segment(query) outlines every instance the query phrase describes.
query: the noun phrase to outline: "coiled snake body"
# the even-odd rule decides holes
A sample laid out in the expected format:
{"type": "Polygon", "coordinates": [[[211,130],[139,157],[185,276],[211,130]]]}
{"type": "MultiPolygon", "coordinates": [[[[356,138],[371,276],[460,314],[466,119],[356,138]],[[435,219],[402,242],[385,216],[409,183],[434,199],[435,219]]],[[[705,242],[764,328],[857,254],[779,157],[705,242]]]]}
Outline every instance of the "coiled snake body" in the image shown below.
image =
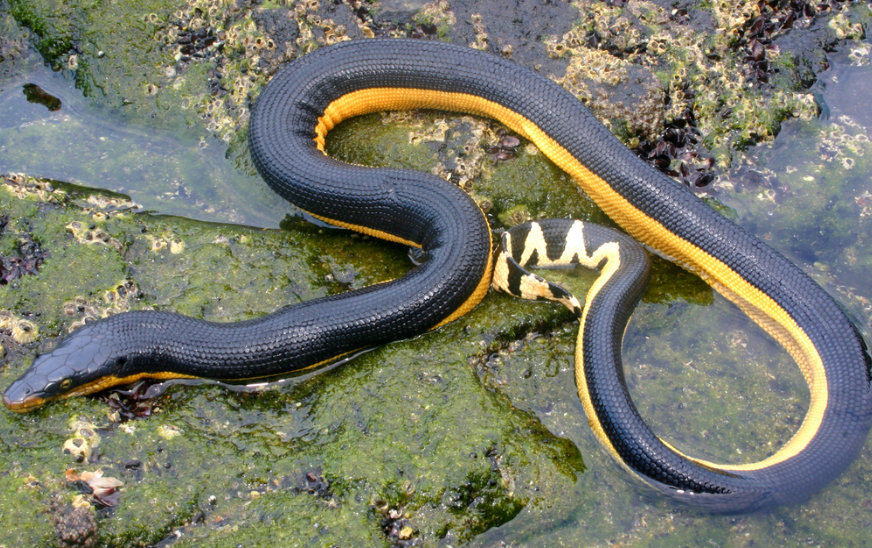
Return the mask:
{"type": "MultiPolygon", "coordinates": [[[[638,294],[615,292],[613,282],[641,251],[632,251],[627,238],[586,231],[583,225],[543,223],[513,231],[507,251],[497,261],[498,286],[522,295],[525,262],[606,262],[601,283],[582,310],[556,288],[551,296],[576,306],[581,325],[576,360],[578,389],[592,428],[607,450],[631,472],[675,499],[719,511],[743,511],[800,500],[829,482],[850,463],[864,443],[872,418],[870,361],[862,338],[835,302],[801,270],[756,238],[715,212],[687,190],[636,158],[571,95],[554,83],[504,59],[450,44],[411,40],[361,40],[323,48],[292,63],[269,82],[254,107],[249,132],[252,156],[261,175],[278,194],[316,217],[337,225],[423,249],[426,261],[399,280],[297,305],[255,320],[228,324],[211,323],[166,312],[129,312],[86,325],[68,337],[51,353],[38,357],[28,371],[5,392],[4,404],[22,412],[54,399],[92,392],[143,377],[253,378],[312,367],[359,349],[422,333],[462,316],[484,298],[492,273],[490,228],[480,210],[459,188],[426,173],[346,165],[323,154],[325,134],[345,118],[376,111],[433,108],[493,117],[537,145],[554,163],[571,174],[588,195],[629,234],[695,272],[745,312],[785,347],[803,370],[811,392],[810,411],[789,444],[762,462],[738,466],[716,465],[686,456],[655,436],[637,414],[623,382],[619,343],[638,294]]],[[[531,278],[524,287],[550,287],[531,278]]]]}

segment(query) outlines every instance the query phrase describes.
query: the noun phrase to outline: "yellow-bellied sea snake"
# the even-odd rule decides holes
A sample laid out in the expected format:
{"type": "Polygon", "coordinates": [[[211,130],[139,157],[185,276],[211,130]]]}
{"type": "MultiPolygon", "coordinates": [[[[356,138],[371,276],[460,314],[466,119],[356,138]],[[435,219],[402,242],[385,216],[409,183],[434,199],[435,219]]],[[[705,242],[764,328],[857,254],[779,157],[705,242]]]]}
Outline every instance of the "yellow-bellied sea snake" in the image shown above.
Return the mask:
{"type": "MultiPolygon", "coordinates": [[[[326,133],[344,119],[375,111],[425,108],[464,112],[494,118],[537,145],[551,161],[572,175],[584,191],[629,234],[701,276],[783,345],[802,369],[811,393],[810,408],[798,432],[784,447],[762,462],[737,466],[717,465],[686,456],[655,436],[638,415],[627,393],[619,363],[622,331],[637,296],[617,297],[608,289],[595,292],[580,315],[581,331],[576,361],[578,389],[590,423],[600,441],[628,470],[675,499],[719,511],[743,511],[800,500],[828,483],[852,461],[864,443],[872,418],[870,359],[863,340],[836,302],[795,265],[706,205],[685,188],[645,164],[615,138],[572,95],[550,81],[511,62],[475,50],[438,42],[384,39],[347,42],[318,50],[293,62],[270,81],[254,106],[248,134],[252,156],[261,175],[280,196],[326,222],[423,249],[426,261],[398,280],[296,305],[255,320],[226,324],[211,323],[166,312],[144,311],[121,314],[81,327],[50,353],[38,357],[27,372],[6,390],[4,404],[22,412],[54,399],[91,392],[140,378],[199,377],[242,380],[312,367],[360,349],[419,334],[461,317],[481,300],[489,287],[492,269],[490,229],[484,215],[462,190],[434,175],[397,169],[381,169],[343,164],[323,154],[326,133]],[[618,312],[605,313],[603,304],[616,304],[618,312]]],[[[554,260],[573,247],[577,260],[609,259],[604,270],[626,267],[622,240],[606,241],[595,235],[550,234],[539,229],[511,237],[511,255],[523,248],[554,260]]]]}

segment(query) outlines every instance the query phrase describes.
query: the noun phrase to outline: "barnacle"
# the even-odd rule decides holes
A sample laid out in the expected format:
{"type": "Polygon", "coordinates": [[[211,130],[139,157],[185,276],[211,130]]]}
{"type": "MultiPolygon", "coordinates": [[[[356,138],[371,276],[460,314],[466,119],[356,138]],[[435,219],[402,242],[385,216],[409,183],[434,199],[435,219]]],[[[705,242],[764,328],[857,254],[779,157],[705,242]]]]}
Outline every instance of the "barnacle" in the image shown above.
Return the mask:
{"type": "Polygon", "coordinates": [[[182,253],[185,247],[184,241],[177,239],[173,239],[169,241],[169,249],[170,253],[174,254],[178,254],[182,253]]]}
{"type": "Polygon", "coordinates": [[[167,242],[162,238],[156,238],[148,234],[146,238],[148,240],[150,245],[150,249],[155,252],[159,252],[167,247],[167,242]]]}
{"type": "Polygon", "coordinates": [[[39,332],[35,323],[25,319],[15,319],[12,324],[12,336],[14,340],[20,344],[28,344],[37,340],[39,332]]]}
{"type": "Polygon", "coordinates": [[[75,456],[77,461],[82,462],[86,461],[91,458],[92,450],[90,444],[85,440],[81,438],[70,438],[65,441],[62,448],[63,453],[66,454],[75,456]]]}
{"type": "Polygon", "coordinates": [[[498,215],[500,221],[503,225],[511,227],[532,220],[533,217],[524,205],[517,205],[498,215]]]}
{"type": "Polygon", "coordinates": [[[850,48],[851,50],[848,56],[854,66],[863,66],[869,64],[870,60],[870,52],[872,52],[872,45],[865,43],[861,43],[855,45],[850,48]]]}

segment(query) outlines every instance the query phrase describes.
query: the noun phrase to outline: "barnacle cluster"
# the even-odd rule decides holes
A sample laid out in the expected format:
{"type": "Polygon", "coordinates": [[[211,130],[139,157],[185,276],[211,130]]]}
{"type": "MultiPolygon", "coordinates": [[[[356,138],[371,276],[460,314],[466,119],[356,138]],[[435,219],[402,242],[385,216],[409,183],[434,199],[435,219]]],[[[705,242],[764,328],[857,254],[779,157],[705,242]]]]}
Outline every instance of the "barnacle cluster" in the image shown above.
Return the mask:
{"type": "Polygon", "coordinates": [[[27,47],[26,38],[28,33],[24,32],[23,38],[13,38],[6,35],[0,36],[0,63],[1,63],[8,59],[13,61],[22,55],[22,52],[26,51],[27,47]]]}
{"type": "Polygon", "coordinates": [[[436,119],[425,125],[424,120],[418,111],[387,111],[380,114],[380,123],[387,125],[392,125],[396,124],[406,126],[410,128],[418,128],[409,132],[409,143],[415,145],[428,142],[444,142],[447,134],[450,127],[446,119],[442,118],[436,119]]]}
{"type": "MultiPolygon", "coordinates": [[[[350,40],[350,37],[346,35],[347,29],[345,25],[337,24],[333,19],[320,17],[317,13],[319,6],[318,0],[310,0],[305,2],[293,4],[293,9],[289,14],[297,23],[300,35],[295,41],[300,50],[301,54],[307,53],[315,48],[340,42],[350,40]]],[[[372,37],[372,31],[361,22],[358,26],[365,36],[372,37]]]]}
{"type": "Polygon", "coordinates": [[[761,15],[761,4],[758,0],[718,0],[711,3],[711,7],[713,18],[718,28],[727,35],[737,38],[740,36],[742,27],[749,21],[761,15]]]}
{"type": "Polygon", "coordinates": [[[86,220],[75,220],[64,226],[80,244],[91,245],[107,245],[120,251],[124,245],[116,238],[112,236],[103,228],[105,221],[111,217],[122,217],[125,210],[137,209],[142,206],[128,199],[117,197],[112,197],[99,194],[91,194],[82,202],[83,212],[90,218],[86,220]]]}
{"type": "Polygon", "coordinates": [[[63,316],[73,321],[68,325],[68,332],[72,332],[86,323],[130,310],[132,306],[141,296],[141,292],[132,280],[123,280],[114,287],[103,292],[100,296],[87,299],[81,296],[76,297],[63,303],[62,308],[63,316]]]}
{"type": "Polygon", "coordinates": [[[579,98],[606,126],[614,130],[613,121],[619,120],[627,122],[627,134],[651,137],[662,127],[664,119],[664,93],[658,82],[651,78],[640,87],[645,92],[632,104],[626,104],[620,100],[613,100],[608,87],[614,87],[629,82],[631,62],[614,56],[606,51],[584,47],[580,36],[575,31],[568,33],[561,42],[553,38],[545,42],[550,56],[558,58],[571,53],[569,64],[563,77],[552,79],[579,98]]]}
{"type": "MultiPolygon", "coordinates": [[[[422,30],[424,34],[435,34],[439,36],[445,36],[456,23],[456,17],[454,13],[451,9],[450,3],[446,0],[436,0],[436,1],[425,3],[412,19],[416,24],[422,30]]],[[[484,33],[484,26],[479,29],[484,33]]],[[[481,24],[481,16],[477,24],[481,24]]],[[[483,39],[488,38],[485,33],[483,39]]],[[[477,28],[476,32],[477,36],[479,32],[477,28]]]]}
{"type": "Polygon", "coordinates": [[[766,4],[757,1],[729,2],[724,0],[711,3],[712,18],[717,28],[714,34],[700,33],[693,25],[677,24],[687,18],[686,10],[668,10],[652,2],[634,2],[622,7],[588,0],[575,0],[575,4],[583,15],[580,25],[563,35],[545,40],[551,57],[569,57],[570,64],[565,76],[556,80],[587,103],[598,117],[606,123],[619,118],[606,114],[620,114],[628,108],[607,107],[610,99],[594,86],[602,84],[611,87],[641,78],[639,71],[657,76],[657,81],[647,80],[640,108],[633,104],[627,120],[636,120],[627,137],[635,133],[650,140],[665,122],[677,118],[687,109],[692,109],[708,148],[716,151],[723,165],[729,165],[729,148],[772,139],[780,121],[779,113],[788,113],[801,118],[812,118],[817,112],[812,97],[805,93],[761,87],[756,78],[780,52],[761,43],[779,30],[761,16],[766,4]],[[744,53],[734,51],[739,43],[747,43],[744,53]]]}
{"type": "Polygon", "coordinates": [[[459,120],[451,120],[439,119],[427,128],[417,132],[410,132],[410,142],[415,144],[430,141],[445,142],[449,137],[462,136],[464,132],[472,134],[457,147],[444,150],[445,154],[430,171],[434,174],[456,184],[468,192],[472,189],[472,182],[480,176],[488,148],[498,145],[500,138],[496,133],[499,126],[488,120],[477,119],[470,116],[461,116],[459,120]]]}
{"type": "MultiPolygon", "coordinates": [[[[819,133],[817,151],[821,162],[820,171],[840,173],[841,178],[849,179],[858,162],[862,162],[868,152],[872,157],[872,144],[867,134],[866,129],[850,117],[845,115],[840,115],[834,123],[821,129],[819,133]]],[[[861,208],[860,218],[870,215],[870,205],[862,193],[854,199],[861,208]]]]}
{"type": "Polygon", "coordinates": [[[100,194],[91,194],[86,198],[86,203],[92,208],[97,208],[108,213],[119,211],[135,209],[141,208],[141,205],[136,203],[129,199],[117,197],[112,197],[100,194]]]}
{"type": "Polygon", "coordinates": [[[852,23],[845,13],[841,12],[831,17],[827,25],[834,33],[835,37],[840,40],[851,39],[858,40],[864,38],[864,33],[863,26],[860,22],[852,23]]]}
{"type": "Polygon", "coordinates": [[[10,73],[14,74],[17,70],[16,65],[20,65],[20,61],[33,59],[32,51],[29,44],[31,35],[29,30],[20,26],[8,11],[0,11],[0,75],[5,76],[10,73]]]}
{"type": "MultiPolygon", "coordinates": [[[[71,233],[78,243],[88,245],[107,245],[121,251],[123,245],[119,240],[113,237],[102,228],[95,222],[75,220],[64,226],[71,233]]],[[[93,221],[104,221],[107,215],[98,211],[92,215],[93,221]]]]}
{"type": "Polygon", "coordinates": [[[183,252],[185,248],[185,244],[183,240],[170,233],[165,233],[161,235],[146,234],[145,238],[149,243],[149,248],[155,252],[160,252],[166,249],[172,254],[179,254],[183,252]]]}
{"type": "Polygon", "coordinates": [[[174,64],[163,67],[164,82],[160,85],[148,84],[146,92],[150,95],[159,94],[162,86],[178,90],[185,87],[186,74],[195,64],[210,63],[207,73],[209,93],[205,95],[192,94],[182,99],[182,108],[196,111],[210,132],[228,143],[248,120],[251,99],[282,63],[322,46],[348,40],[346,25],[319,15],[320,0],[283,0],[270,7],[243,7],[227,0],[193,0],[175,11],[165,23],[153,14],[145,14],[144,20],[155,25],[155,37],[163,46],[174,50],[174,64]]]}
{"type": "Polygon", "coordinates": [[[20,173],[10,173],[0,177],[0,184],[19,198],[35,198],[40,201],[45,202],[53,202],[58,203],[63,201],[67,194],[62,190],[54,187],[50,181],[43,179],[39,179],[20,173]]]}
{"type": "Polygon", "coordinates": [[[487,50],[488,46],[488,36],[481,14],[476,13],[471,15],[470,18],[475,36],[475,42],[471,42],[468,47],[481,50],[487,50]]]}

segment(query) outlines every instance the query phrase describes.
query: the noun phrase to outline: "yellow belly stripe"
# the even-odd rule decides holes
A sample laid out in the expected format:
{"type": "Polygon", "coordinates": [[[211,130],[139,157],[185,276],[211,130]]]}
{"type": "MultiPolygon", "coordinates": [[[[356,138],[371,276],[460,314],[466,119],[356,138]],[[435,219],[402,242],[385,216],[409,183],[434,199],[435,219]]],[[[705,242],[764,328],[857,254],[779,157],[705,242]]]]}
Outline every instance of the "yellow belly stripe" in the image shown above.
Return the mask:
{"type": "Polygon", "coordinates": [[[333,219],[323,216],[317,215],[307,211],[306,213],[317,219],[332,225],[362,233],[381,239],[406,245],[410,247],[421,248],[421,244],[408,240],[399,237],[389,233],[371,228],[361,225],[357,225],[333,219]]]}

